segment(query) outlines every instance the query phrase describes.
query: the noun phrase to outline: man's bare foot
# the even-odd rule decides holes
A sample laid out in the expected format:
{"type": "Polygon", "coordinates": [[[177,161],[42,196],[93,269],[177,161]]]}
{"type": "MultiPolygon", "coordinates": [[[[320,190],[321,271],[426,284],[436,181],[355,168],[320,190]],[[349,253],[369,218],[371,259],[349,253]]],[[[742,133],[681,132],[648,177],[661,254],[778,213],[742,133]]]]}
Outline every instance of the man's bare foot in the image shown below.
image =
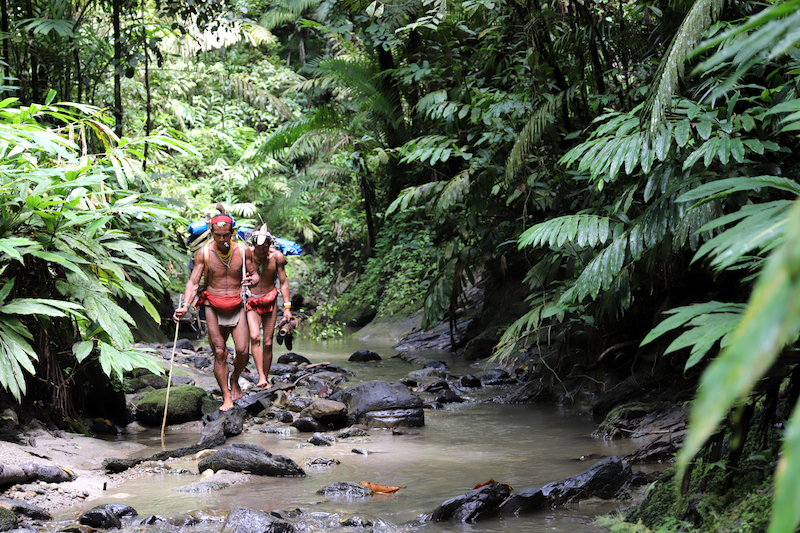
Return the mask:
{"type": "Polygon", "coordinates": [[[231,379],[231,383],[230,385],[232,401],[237,401],[243,397],[243,393],[238,383],[238,379],[231,379]]]}
{"type": "Polygon", "coordinates": [[[260,377],[258,383],[257,381],[256,387],[261,388],[267,387],[270,385],[267,379],[262,377],[260,377]]]}
{"type": "Polygon", "coordinates": [[[232,401],[227,401],[222,404],[219,409],[221,412],[225,412],[229,410],[234,406],[232,401]]]}

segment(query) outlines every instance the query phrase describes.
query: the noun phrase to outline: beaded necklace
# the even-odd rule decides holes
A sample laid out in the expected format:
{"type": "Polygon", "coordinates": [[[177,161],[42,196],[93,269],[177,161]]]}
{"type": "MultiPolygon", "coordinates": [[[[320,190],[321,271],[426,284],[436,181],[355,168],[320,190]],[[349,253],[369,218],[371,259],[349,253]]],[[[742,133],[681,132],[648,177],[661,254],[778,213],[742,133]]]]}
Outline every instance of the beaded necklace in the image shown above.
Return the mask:
{"type": "Polygon", "coordinates": [[[215,253],[227,270],[231,266],[233,251],[234,247],[231,245],[227,253],[222,253],[219,249],[217,244],[215,241],[214,245],[215,253]]]}

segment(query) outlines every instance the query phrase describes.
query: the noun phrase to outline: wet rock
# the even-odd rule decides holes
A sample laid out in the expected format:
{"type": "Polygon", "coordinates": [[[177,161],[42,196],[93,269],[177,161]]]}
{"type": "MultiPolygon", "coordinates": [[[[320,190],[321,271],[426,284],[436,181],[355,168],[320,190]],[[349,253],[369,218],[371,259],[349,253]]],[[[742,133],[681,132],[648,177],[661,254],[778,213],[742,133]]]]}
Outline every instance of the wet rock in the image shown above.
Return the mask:
{"type": "Polygon", "coordinates": [[[440,370],[445,371],[449,368],[448,367],[444,362],[436,360],[429,360],[425,363],[424,368],[432,368],[440,370]]]}
{"type": "Polygon", "coordinates": [[[544,495],[541,489],[527,488],[511,496],[500,505],[499,511],[501,516],[515,516],[539,510],[548,503],[548,499],[544,495]]]}
{"type": "Polygon", "coordinates": [[[306,408],[312,404],[316,400],[314,398],[306,397],[296,397],[290,399],[287,404],[285,409],[295,412],[302,412],[306,408]]]}
{"type": "Polygon", "coordinates": [[[202,472],[210,468],[215,472],[225,469],[234,472],[248,472],[255,475],[276,476],[305,476],[305,472],[291,459],[285,456],[272,454],[265,449],[257,445],[236,443],[222,448],[215,453],[201,460],[198,464],[198,470],[202,472]]]}
{"type": "Polygon", "coordinates": [[[224,443],[228,437],[234,436],[242,434],[245,416],[245,410],[239,406],[235,406],[224,413],[218,411],[209,417],[214,419],[204,426],[198,445],[208,448],[218,446],[224,443]]]}
{"type": "Polygon", "coordinates": [[[285,423],[291,423],[295,420],[294,419],[293,415],[288,412],[285,411],[277,413],[275,418],[278,422],[285,423]]]}
{"type": "Polygon", "coordinates": [[[191,493],[208,493],[223,490],[231,486],[230,483],[218,481],[202,481],[200,482],[196,482],[186,486],[175,489],[180,492],[191,493]]]}
{"type": "Polygon", "coordinates": [[[424,384],[419,387],[419,391],[424,392],[435,392],[439,391],[450,390],[448,383],[444,380],[438,379],[424,384]]]}
{"type": "MultiPolygon", "coordinates": [[[[203,399],[207,397],[207,393],[202,388],[186,385],[181,385],[171,388],[167,416],[167,424],[178,424],[189,421],[198,420],[203,416],[203,399]]],[[[158,426],[162,424],[166,398],[166,388],[146,393],[135,405],[137,419],[144,424],[152,426],[158,426]]]]}
{"type": "Polygon", "coordinates": [[[19,500],[4,498],[0,498],[0,509],[6,509],[12,511],[15,515],[27,517],[36,520],[51,520],[52,516],[44,509],[35,505],[19,500]]]}
{"type": "Polygon", "coordinates": [[[319,399],[310,404],[300,412],[300,417],[310,417],[318,421],[324,425],[335,428],[341,428],[347,426],[347,405],[341,402],[325,399],[319,399]]]}
{"type": "Polygon", "coordinates": [[[304,364],[310,364],[310,360],[303,356],[299,354],[292,352],[287,353],[283,354],[278,358],[277,362],[281,364],[304,364]]]}
{"type": "Polygon", "coordinates": [[[353,453],[366,456],[370,453],[366,450],[362,448],[354,448],[350,451],[353,453]]]}
{"type": "Polygon", "coordinates": [[[515,381],[507,371],[503,369],[498,368],[494,369],[491,369],[479,372],[476,375],[484,386],[503,385],[511,383],[515,381]]]}
{"type": "Polygon", "coordinates": [[[668,440],[664,440],[658,439],[645,445],[635,452],[625,457],[624,460],[627,463],[656,463],[672,461],[683,443],[685,434],[681,434],[668,440]]]}
{"type": "Polygon", "coordinates": [[[339,460],[334,458],[318,457],[308,457],[303,462],[303,466],[307,468],[312,467],[331,467],[340,464],[339,460]]]}
{"type": "Polygon", "coordinates": [[[439,403],[460,403],[466,401],[453,391],[448,389],[435,396],[435,401],[439,403]]]}
{"type": "Polygon", "coordinates": [[[339,439],[344,439],[354,437],[359,437],[368,436],[369,434],[366,430],[356,427],[350,427],[340,431],[334,436],[339,439]]]}
{"type": "Polygon", "coordinates": [[[93,508],[80,515],[79,520],[80,524],[87,525],[94,528],[107,529],[119,529],[122,525],[121,518],[127,516],[135,517],[138,513],[132,507],[122,504],[105,504],[93,508]]]}
{"type": "Polygon", "coordinates": [[[373,495],[374,493],[371,488],[352,482],[336,482],[328,485],[317,491],[318,494],[322,494],[328,497],[349,498],[365,498],[373,495]]]}
{"type": "Polygon", "coordinates": [[[446,372],[442,370],[435,368],[426,368],[424,369],[416,370],[412,371],[407,374],[407,378],[415,381],[419,383],[424,383],[429,382],[438,378],[442,378],[446,376],[446,372]]]}
{"type": "Polygon", "coordinates": [[[148,387],[155,389],[162,389],[167,387],[167,378],[164,376],[155,374],[151,372],[146,374],[141,374],[136,377],[129,378],[125,380],[125,385],[126,391],[133,392],[140,391],[148,387]]]}
{"type": "Polygon", "coordinates": [[[353,362],[360,362],[377,361],[382,360],[381,356],[375,352],[370,350],[363,349],[355,352],[348,358],[348,361],[353,362]]]}
{"type": "Polygon", "coordinates": [[[316,446],[332,446],[336,441],[335,437],[329,435],[325,435],[321,433],[316,433],[306,441],[316,446]]]}
{"type": "Polygon", "coordinates": [[[295,420],[290,424],[302,433],[313,432],[323,432],[329,429],[328,427],[316,420],[310,417],[303,417],[295,420]]]}
{"type": "Polygon", "coordinates": [[[340,390],[336,384],[346,381],[345,377],[339,374],[326,372],[324,373],[308,374],[300,378],[295,382],[299,386],[306,387],[311,395],[323,396],[328,395],[333,391],[340,390]],[[326,379],[326,374],[332,378],[326,379]]]}
{"type": "Polygon", "coordinates": [[[611,499],[619,492],[630,478],[632,474],[630,466],[624,463],[617,456],[611,456],[597,463],[582,473],[547,484],[541,489],[543,494],[550,502],[551,506],[560,506],[566,503],[582,500],[591,497],[598,497],[604,499],[611,499]]]}
{"type": "Polygon", "coordinates": [[[496,483],[489,484],[472,490],[462,495],[444,502],[434,510],[431,516],[431,520],[436,522],[445,521],[454,521],[468,523],[472,523],[498,514],[500,505],[510,496],[510,490],[507,484],[496,483]]]}
{"type": "Polygon", "coordinates": [[[292,533],[296,530],[291,524],[280,519],[270,514],[244,508],[238,508],[231,512],[222,529],[222,533],[292,533]]]}
{"type": "Polygon", "coordinates": [[[365,528],[374,526],[374,522],[370,519],[362,517],[356,516],[346,518],[340,522],[341,527],[346,527],[365,528]]]}
{"type": "Polygon", "coordinates": [[[362,423],[369,427],[416,427],[424,425],[424,412],[422,408],[423,401],[418,397],[412,394],[406,385],[399,384],[392,384],[381,381],[372,381],[355,385],[344,389],[331,396],[331,400],[340,401],[348,406],[348,420],[350,424],[362,423]]]}
{"type": "Polygon", "coordinates": [[[459,383],[462,387],[473,388],[480,387],[482,384],[479,378],[470,374],[471,375],[464,376],[460,378],[459,383]]]}

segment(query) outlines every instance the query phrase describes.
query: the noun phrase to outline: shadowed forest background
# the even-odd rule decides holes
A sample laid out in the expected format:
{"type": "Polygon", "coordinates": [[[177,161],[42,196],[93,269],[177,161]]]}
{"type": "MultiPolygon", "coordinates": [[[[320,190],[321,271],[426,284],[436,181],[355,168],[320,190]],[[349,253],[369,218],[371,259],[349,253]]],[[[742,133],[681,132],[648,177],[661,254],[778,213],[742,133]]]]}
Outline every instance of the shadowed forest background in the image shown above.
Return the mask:
{"type": "Polygon", "coordinates": [[[274,234],[297,241],[306,249],[289,274],[318,305],[303,333],[319,338],[342,334],[342,326],[423,312],[423,327],[457,319],[465,288],[476,283],[485,290],[485,311],[468,337],[453,334],[454,349],[479,336],[488,341],[487,355],[547,374],[556,382],[572,373],[574,358],[621,373],[645,363],[669,380],[699,381],[690,434],[678,458],[678,479],[707,440],[760,413],[777,445],[759,456],[776,475],[771,532],[794,531],[800,519],[800,423],[790,416],[800,389],[794,346],[800,327],[800,190],[799,0],[775,3],[491,0],[382,2],[294,0],[235,2],[5,0],[0,20],[3,79],[0,113],[0,383],[9,401],[34,403],[50,419],[68,425],[86,411],[101,386],[117,390],[124,373],[136,367],[160,369],[144,348],[135,348],[133,308],[159,322],[171,312],[169,293],[183,286],[187,269],[184,228],[223,201],[244,227],[267,223],[274,234]]]}

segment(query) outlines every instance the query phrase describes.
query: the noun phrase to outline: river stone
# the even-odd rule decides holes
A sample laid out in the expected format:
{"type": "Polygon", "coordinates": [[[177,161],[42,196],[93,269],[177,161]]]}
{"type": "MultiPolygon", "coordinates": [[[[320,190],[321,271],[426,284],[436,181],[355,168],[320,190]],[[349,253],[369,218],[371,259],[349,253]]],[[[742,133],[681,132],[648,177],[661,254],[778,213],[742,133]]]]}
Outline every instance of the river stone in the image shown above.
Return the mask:
{"type": "Polygon", "coordinates": [[[336,438],[330,435],[325,435],[318,432],[313,435],[306,441],[316,446],[331,446],[336,443],[336,438]]]}
{"type": "Polygon", "coordinates": [[[355,498],[362,498],[371,496],[374,494],[373,490],[366,486],[351,482],[334,482],[318,490],[317,493],[322,494],[328,497],[355,498]]]}
{"type": "Polygon", "coordinates": [[[310,417],[299,417],[291,423],[291,426],[296,428],[300,433],[317,432],[324,432],[330,429],[320,422],[310,417]]]}
{"type": "MultiPolygon", "coordinates": [[[[207,397],[207,393],[201,388],[188,385],[180,385],[170,389],[169,406],[167,416],[167,424],[171,425],[191,421],[198,420],[202,417],[203,399],[207,397]]],[[[136,413],[136,418],[145,425],[158,426],[162,423],[166,398],[166,389],[159,389],[144,394],[140,400],[135,403],[136,413]]]]}
{"type": "Polygon", "coordinates": [[[501,516],[514,516],[535,511],[541,508],[548,501],[541,489],[527,488],[509,497],[501,504],[499,509],[501,516]]]}
{"type": "Polygon", "coordinates": [[[472,523],[496,515],[499,511],[499,506],[510,496],[510,489],[507,485],[499,483],[491,483],[444,502],[432,512],[431,519],[436,522],[447,521],[456,521],[466,523],[472,523]]]}
{"type": "Polygon", "coordinates": [[[21,500],[4,498],[0,497],[0,508],[8,509],[17,515],[21,515],[36,520],[51,520],[52,516],[45,509],[21,500]]]}
{"type": "Polygon", "coordinates": [[[435,392],[439,391],[450,390],[450,388],[447,382],[441,379],[430,381],[420,386],[418,390],[422,392],[435,392]]]}
{"type": "Polygon", "coordinates": [[[389,428],[400,427],[418,427],[424,425],[424,413],[422,408],[423,402],[418,396],[413,395],[405,384],[392,384],[382,381],[371,381],[345,388],[331,396],[331,400],[339,401],[348,405],[348,420],[350,424],[362,423],[372,428],[377,427],[389,428]]]}
{"type": "Polygon", "coordinates": [[[293,352],[287,352],[289,353],[282,354],[277,360],[278,363],[283,364],[301,364],[303,363],[310,364],[310,360],[304,356],[293,352]]]}
{"type": "Polygon", "coordinates": [[[311,417],[324,423],[328,420],[346,418],[347,412],[347,405],[341,402],[325,399],[320,399],[315,401],[301,411],[299,417],[311,417]]]}
{"type": "Polygon", "coordinates": [[[382,360],[381,356],[375,352],[367,349],[363,349],[355,352],[348,358],[348,361],[353,362],[360,362],[377,361],[382,360]]]}
{"type": "Polygon", "coordinates": [[[481,387],[482,383],[481,383],[480,379],[475,376],[470,374],[471,375],[464,376],[459,380],[460,386],[465,387],[472,388],[481,387]]]}
{"type": "Polygon", "coordinates": [[[292,533],[296,530],[293,525],[278,518],[270,514],[254,510],[243,508],[238,508],[230,513],[222,529],[222,533],[292,533]]]}
{"type": "Polygon", "coordinates": [[[542,492],[550,502],[552,507],[593,497],[598,497],[604,499],[611,499],[620,491],[631,476],[632,472],[630,466],[624,463],[617,456],[611,456],[597,463],[582,473],[549,483],[542,488],[542,492]]]}
{"type": "Polygon", "coordinates": [[[408,373],[407,377],[419,383],[424,383],[436,378],[442,378],[446,376],[446,371],[440,369],[434,368],[424,368],[426,369],[415,370],[408,373]]]}
{"type": "Polygon", "coordinates": [[[192,493],[208,493],[223,490],[231,486],[230,483],[218,481],[203,481],[197,482],[175,489],[179,492],[192,493]]]}
{"type": "Polygon", "coordinates": [[[258,445],[236,443],[221,448],[215,453],[201,460],[198,464],[198,470],[202,472],[210,468],[216,472],[220,470],[228,470],[234,472],[248,472],[256,475],[275,476],[279,477],[288,476],[305,476],[305,472],[291,459],[282,455],[274,455],[258,445]]]}
{"type": "Polygon", "coordinates": [[[290,398],[286,406],[287,410],[295,412],[302,412],[306,408],[312,404],[315,400],[314,398],[306,397],[299,397],[290,398]]]}
{"type": "Polygon", "coordinates": [[[132,507],[122,504],[105,504],[93,508],[80,515],[79,520],[80,524],[87,525],[94,528],[107,529],[117,529],[122,526],[121,517],[126,516],[135,516],[138,514],[132,507]]]}
{"type": "Polygon", "coordinates": [[[435,401],[441,403],[460,403],[466,401],[453,391],[448,389],[443,391],[435,397],[435,401]]]}
{"type": "Polygon", "coordinates": [[[227,411],[223,412],[218,411],[209,417],[214,419],[204,426],[198,445],[207,448],[218,446],[225,443],[227,437],[235,436],[241,434],[243,430],[245,415],[245,410],[241,407],[236,405],[227,411]]]}

